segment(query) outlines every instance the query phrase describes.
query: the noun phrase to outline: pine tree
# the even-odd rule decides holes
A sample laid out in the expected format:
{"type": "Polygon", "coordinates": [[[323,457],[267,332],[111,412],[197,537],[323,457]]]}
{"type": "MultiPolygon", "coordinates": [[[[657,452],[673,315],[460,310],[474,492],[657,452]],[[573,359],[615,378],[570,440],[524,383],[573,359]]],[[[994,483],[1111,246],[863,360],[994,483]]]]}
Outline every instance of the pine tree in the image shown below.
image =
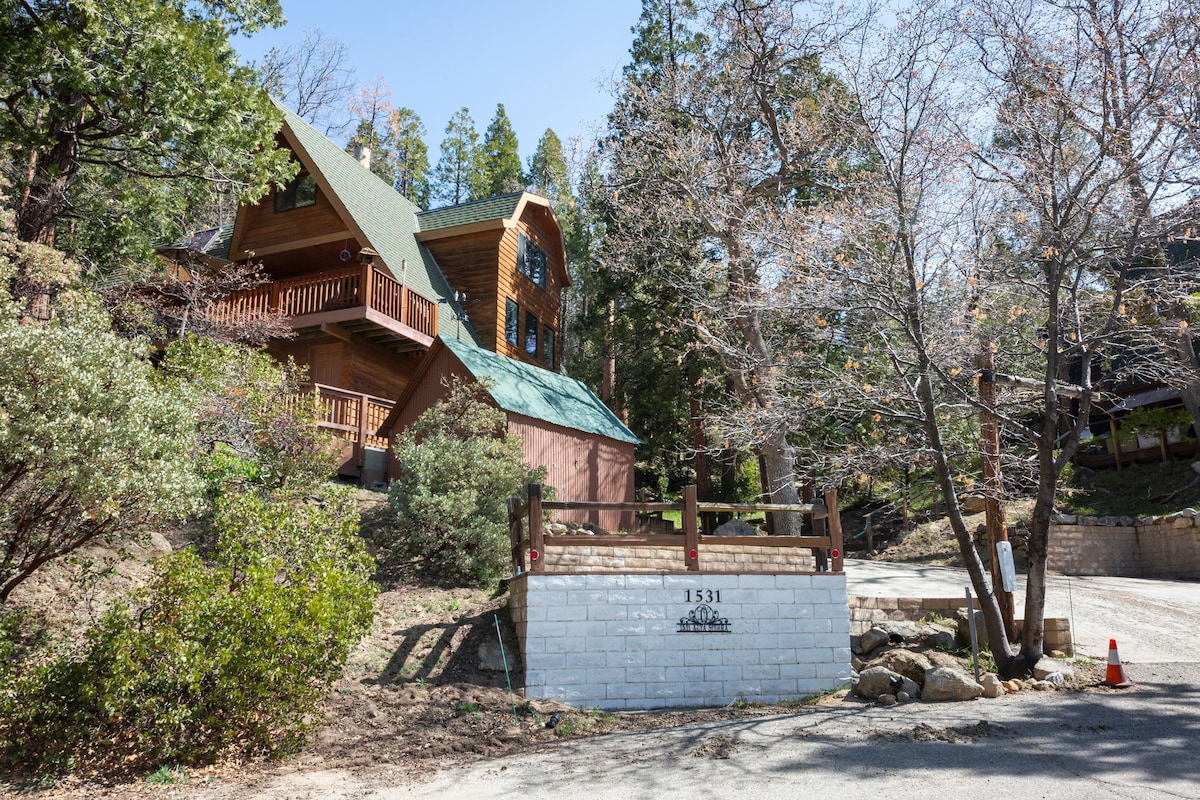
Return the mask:
{"type": "Polygon", "coordinates": [[[496,113],[485,134],[480,153],[481,163],[481,171],[484,182],[479,197],[493,196],[521,190],[524,186],[518,149],[518,140],[505,111],[503,104],[498,104],[496,113]]]}
{"type": "Polygon", "coordinates": [[[428,150],[423,138],[426,132],[420,117],[412,110],[405,107],[393,111],[390,117],[387,144],[393,159],[393,184],[396,190],[422,208],[427,208],[430,201],[430,168],[428,150]]]}
{"type": "Polygon", "coordinates": [[[433,173],[431,196],[440,204],[455,205],[475,198],[472,188],[480,186],[478,163],[479,137],[468,109],[462,106],[450,119],[445,130],[445,136],[440,145],[441,155],[433,173]]]}
{"type": "Polygon", "coordinates": [[[535,151],[528,161],[528,173],[526,177],[526,184],[530,190],[550,200],[556,214],[561,215],[564,208],[569,205],[572,198],[568,168],[564,155],[561,141],[552,129],[547,129],[540,140],[535,151]]]}

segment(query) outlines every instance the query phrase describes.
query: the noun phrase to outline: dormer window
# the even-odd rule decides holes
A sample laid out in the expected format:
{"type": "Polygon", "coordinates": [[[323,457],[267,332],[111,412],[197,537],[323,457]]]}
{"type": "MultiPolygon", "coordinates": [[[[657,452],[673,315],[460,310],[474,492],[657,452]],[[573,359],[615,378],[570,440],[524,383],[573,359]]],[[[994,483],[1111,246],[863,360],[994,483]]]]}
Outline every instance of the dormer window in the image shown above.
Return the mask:
{"type": "Polygon", "coordinates": [[[274,212],[278,213],[290,210],[314,205],[316,201],[317,187],[314,177],[306,171],[302,171],[282,188],[277,188],[274,199],[274,212]]]}
{"type": "Polygon", "coordinates": [[[518,259],[518,268],[520,272],[531,280],[543,290],[547,288],[547,254],[522,232],[519,236],[518,259]]]}

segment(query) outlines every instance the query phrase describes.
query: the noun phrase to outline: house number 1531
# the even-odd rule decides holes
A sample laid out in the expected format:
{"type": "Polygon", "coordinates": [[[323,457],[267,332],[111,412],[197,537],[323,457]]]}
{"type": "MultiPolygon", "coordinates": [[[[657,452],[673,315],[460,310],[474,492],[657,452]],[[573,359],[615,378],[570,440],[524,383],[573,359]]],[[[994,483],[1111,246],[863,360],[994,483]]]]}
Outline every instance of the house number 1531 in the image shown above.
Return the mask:
{"type": "Polygon", "coordinates": [[[692,590],[686,590],[688,603],[695,602],[720,602],[720,590],[704,589],[698,589],[692,590]]]}

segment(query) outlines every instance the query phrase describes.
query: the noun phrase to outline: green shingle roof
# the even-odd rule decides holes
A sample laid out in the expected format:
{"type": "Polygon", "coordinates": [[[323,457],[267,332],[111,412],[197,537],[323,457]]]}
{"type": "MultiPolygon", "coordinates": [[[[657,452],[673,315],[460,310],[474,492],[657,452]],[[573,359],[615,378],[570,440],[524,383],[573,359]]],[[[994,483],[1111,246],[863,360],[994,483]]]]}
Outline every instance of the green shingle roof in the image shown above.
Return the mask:
{"type": "MultiPolygon", "coordinates": [[[[406,280],[411,289],[433,300],[451,298],[453,293],[440,269],[427,249],[416,241],[418,207],[369,170],[297,115],[276,101],[285,118],[285,124],[307,155],[306,167],[320,180],[324,180],[351,216],[365,237],[397,280],[401,280],[401,263],[407,261],[406,280]]],[[[439,331],[452,331],[457,328],[451,303],[438,303],[439,331]]]]}
{"type": "Polygon", "coordinates": [[[465,342],[452,340],[442,337],[441,341],[477,379],[486,378],[491,382],[490,395],[501,409],[564,427],[635,444],[641,441],[581,382],[533,365],[505,357],[465,342]]]}
{"type": "Polygon", "coordinates": [[[418,221],[422,232],[498,219],[508,219],[513,216],[524,192],[516,192],[418,213],[418,221]]]}

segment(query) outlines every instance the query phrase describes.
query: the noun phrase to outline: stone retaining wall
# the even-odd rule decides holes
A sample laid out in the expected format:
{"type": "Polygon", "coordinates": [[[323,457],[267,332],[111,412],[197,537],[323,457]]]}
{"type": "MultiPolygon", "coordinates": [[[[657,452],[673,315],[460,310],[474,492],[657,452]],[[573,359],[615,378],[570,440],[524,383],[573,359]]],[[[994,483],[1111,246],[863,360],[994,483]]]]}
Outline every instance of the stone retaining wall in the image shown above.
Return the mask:
{"type": "Polygon", "coordinates": [[[1175,515],[1151,518],[1057,516],[1052,526],[1047,569],[1066,575],[1094,575],[1193,580],[1200,579],[1200,528],[1196,524],[1200,514],[1191,508],[1175,515]]]}
{"type": "Polygon", "coordinates": [[[526,697],[556,700],[582,708],[625,709],[725,705],[738,700],[772,702],[815,694],[847,684],[850,678],[849,622],[844,574],[563,574],[525,573],[510,581],[510,609],[523,653],[526,697]]]}
{"type": "MultiPolygon", "coordinates": [[[[686,571],[683,547],[629,547],[577,545],[546,547],[545,570],[559,572],[590,571],[665,572],[686,571]]],[[[806,573],[815,571],[815,561],[809,549],[759,546],[725,545],[705,542],[700,548],[698,555],[704,572],[737,572],[806,573]]]]}
{"type": "MultiPolygon", "coordinates": [[[[935,616],[956,620],[959,609],[966,609],[966,598],[910,598],[849,596],[848,600],[851,634],[859,635],[876,623],[890,621],[920,621],[935,616]]],[[[1044,648],[1047,652],[1058,650],[1069,656],[1074,654],[1069,620],[1065,618],[1044,618],[1044,648]]],[[[1015,620],[1018,638],[1024,620],[1015,620]]]]}

